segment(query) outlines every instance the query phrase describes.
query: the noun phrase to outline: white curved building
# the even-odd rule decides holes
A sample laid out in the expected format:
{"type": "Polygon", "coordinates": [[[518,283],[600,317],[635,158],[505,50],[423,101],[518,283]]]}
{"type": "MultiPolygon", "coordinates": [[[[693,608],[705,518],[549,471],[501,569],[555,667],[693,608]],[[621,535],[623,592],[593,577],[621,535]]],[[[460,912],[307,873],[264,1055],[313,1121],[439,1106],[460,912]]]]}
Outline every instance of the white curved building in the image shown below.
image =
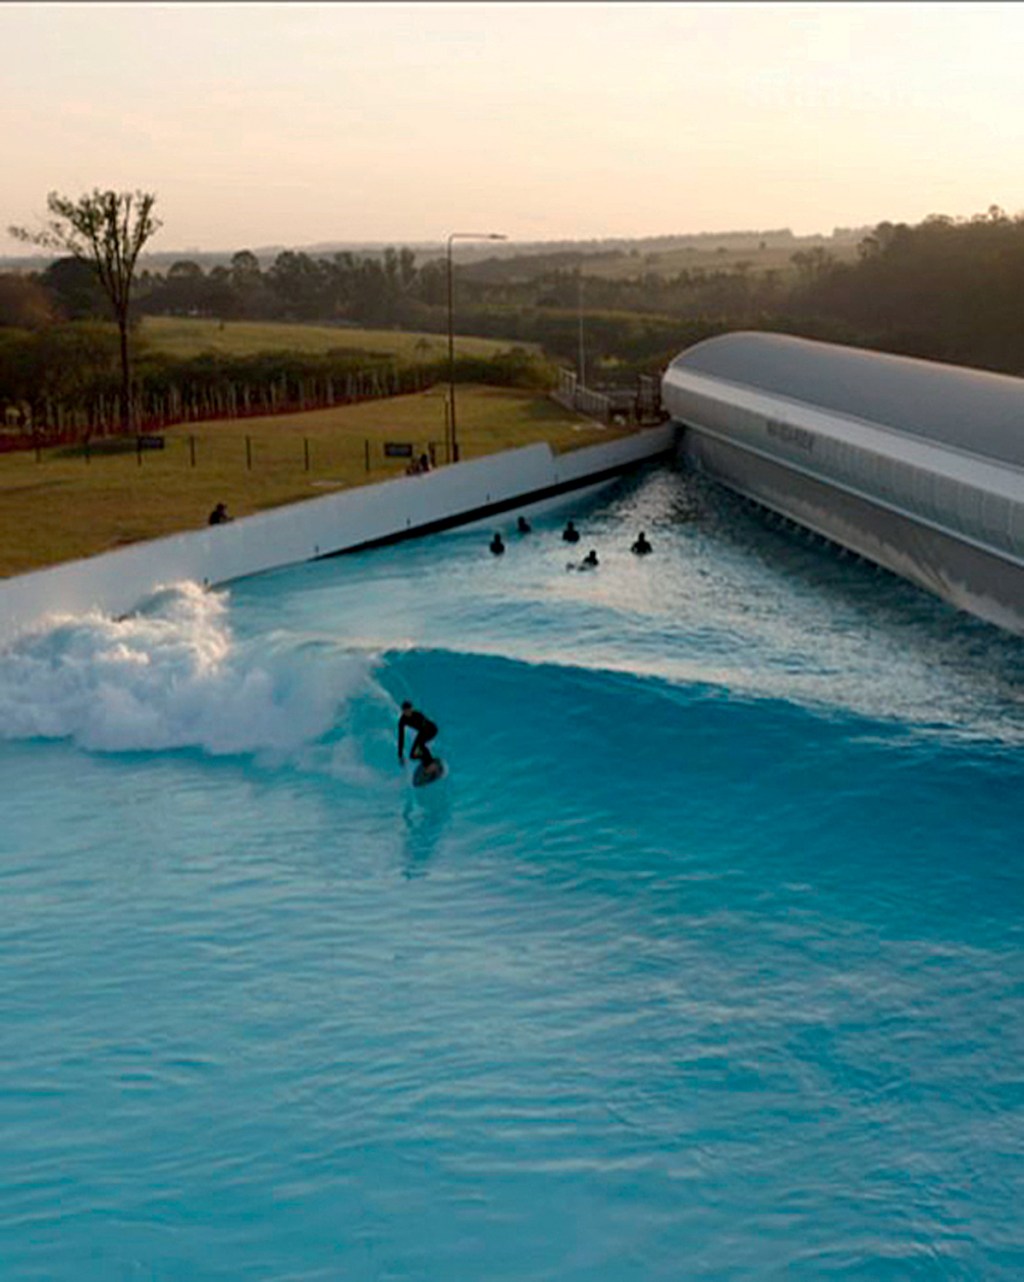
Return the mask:
{"type": "Polygon", "coordinates": [[[740,493],[898,573],[964,609],[1011,630],[1024,633],[1024,379],[769,333],[739,332],[706,340],[683,352],[669,366],[662,379],[663,405],[682,430],[682,449],[688,462],[740,493]]]}

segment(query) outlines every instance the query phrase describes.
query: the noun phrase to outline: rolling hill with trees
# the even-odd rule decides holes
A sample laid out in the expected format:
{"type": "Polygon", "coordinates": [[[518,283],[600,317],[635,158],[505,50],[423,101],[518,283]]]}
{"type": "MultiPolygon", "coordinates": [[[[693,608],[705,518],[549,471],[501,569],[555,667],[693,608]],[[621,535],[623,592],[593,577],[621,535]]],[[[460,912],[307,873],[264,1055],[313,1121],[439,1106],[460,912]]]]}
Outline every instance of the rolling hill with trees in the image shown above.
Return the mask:
{"type": "MultiPolygon", "coordinates": [[[[572,242],[530,247],[460,247],[455,263],[458,333],[492,340],[505,350],[499,355],[460,353],[457,378],[506,386],[544,386],[558,364],[577,365],[581,346],[589,385],[630,384],[639,373],[656,374],[683,348],[715,333],[746,328],[772,330],[1019,374],[1024,373],[1024,318],[1017,302],[1024,279],[1024,215],[1011,216],[995,206],[969,219],[935,215],[916,225],[884,223],[867,230],[839,229],[830,237],[798,238],[785,231],[656,238],[634,242],[572,242]]],[[[284,249],[268,262],[247,248],[210,267],[183,257],[158,270],[141,258],[132,301],[135,393],[142,409],[189,404],[303,404],[316,386],[373,386],[402,391],[447,377],[443,354],[429,336],[447,333],[447,267],[439,253],[389,246],[364,252],[347,249],[323,254],[284,249]],[[146,340],[145,319],[316,325],[338,333],[337,351],[233,353],[213,350],[181,356],[146,340]],[[422,334],[419,358],[359,349],[355,329],[422,334]]],[[[95,425],[110,414],[117,362],[103,323],[110,317],[109,299],[89,261],[63,256],[34,271],[0,274],[0,410],[9,414],[30,403],[33,422],[57,416],[95,425]]]]}

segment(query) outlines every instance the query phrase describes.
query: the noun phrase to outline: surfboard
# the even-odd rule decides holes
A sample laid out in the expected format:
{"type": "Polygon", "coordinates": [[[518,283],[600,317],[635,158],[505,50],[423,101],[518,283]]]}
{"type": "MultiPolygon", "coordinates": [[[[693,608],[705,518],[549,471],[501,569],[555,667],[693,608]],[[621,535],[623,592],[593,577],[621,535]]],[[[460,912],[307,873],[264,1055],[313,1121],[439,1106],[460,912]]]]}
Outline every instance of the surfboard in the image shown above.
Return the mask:
{"type": "Polygon", "coordinates": [[[412,776],[413,786],[420,787],[438,781],[446,775],[446,768],[443,762],[439,758],[435,758],[429,767],[419,762],[412,776]]]}

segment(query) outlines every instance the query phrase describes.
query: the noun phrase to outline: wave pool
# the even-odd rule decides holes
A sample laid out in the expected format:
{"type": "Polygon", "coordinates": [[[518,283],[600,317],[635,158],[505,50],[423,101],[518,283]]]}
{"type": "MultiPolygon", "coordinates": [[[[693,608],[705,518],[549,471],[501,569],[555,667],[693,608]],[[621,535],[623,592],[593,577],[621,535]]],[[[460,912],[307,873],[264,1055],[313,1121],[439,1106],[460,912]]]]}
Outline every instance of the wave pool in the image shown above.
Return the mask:
{"type": "Polygon", "coordinates": [[[1023,644],[889,576],[765,523],[728,495],[669,470],[654,470],[587,507],[544,518],[495,559],[480,528],[268,574],[210,594],[179,584],[130,619],[66,618],[0,653],[0,1030],[0,1275],[7,1280],[619,1282],[786,1277],[1016,1279],[1024,1274],[1024,991],[1023,644]],[[416,791],[395,758],[395,719],[404,697],[438,720],[448,779],[416,791]],[[590,574],[565,568],[592,545],[602,564],[590,574]],[[557,537],[567,513],[584,531],[575,550],[557,537]],[[640,527],[656,548],[645,560],[627,551],[640,527]]]}

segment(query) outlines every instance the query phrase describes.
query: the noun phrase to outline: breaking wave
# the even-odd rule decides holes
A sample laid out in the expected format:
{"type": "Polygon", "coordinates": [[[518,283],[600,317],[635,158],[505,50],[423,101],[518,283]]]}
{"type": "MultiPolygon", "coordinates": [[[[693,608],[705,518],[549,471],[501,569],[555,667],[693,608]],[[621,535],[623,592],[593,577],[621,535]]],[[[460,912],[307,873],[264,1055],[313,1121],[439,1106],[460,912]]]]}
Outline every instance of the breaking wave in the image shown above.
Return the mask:
{"type": "Polygon", "coordinates": [[[349,652],[325,640],[299,641],[281,635],[261,638],[258,643],[236,640],[229,625],[226,596],[187,582],[161,592],[138,614],[116,620],[98,613],[52,619],[47,629],[24,636],[4,651],[0,665],[0,737],[7,739],[68,739],[91,751],[120,752],[197,748],[214,755],[272,752],[290,754],[327,734],[337,724],[337,709],[358,690],[388,700],[372,680],[373,656],[349,652]]]}

